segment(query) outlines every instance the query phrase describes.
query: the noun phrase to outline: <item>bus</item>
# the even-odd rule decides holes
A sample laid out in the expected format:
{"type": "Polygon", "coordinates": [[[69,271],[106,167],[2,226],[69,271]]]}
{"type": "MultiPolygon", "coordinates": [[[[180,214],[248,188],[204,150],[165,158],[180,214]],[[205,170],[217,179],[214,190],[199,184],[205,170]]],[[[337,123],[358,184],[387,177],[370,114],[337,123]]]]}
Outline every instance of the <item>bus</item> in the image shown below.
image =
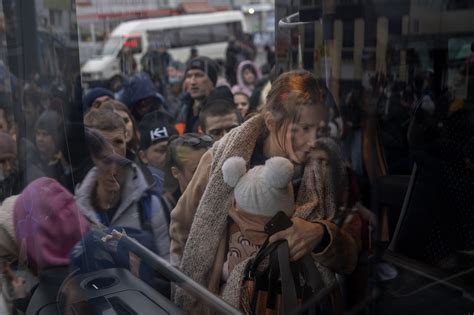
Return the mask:
{"type": "Polygon", "coordinates": [[[130,49],[139,70],[140,70],[140,60],[150,47],[159,48],[166,48],[175,60],[186,62],[192,47],[196,48],[200,54],[213,58],[225,58],[225,52],[229,38],[239,38],[247,31],[243,13],[239,11],[225,11],[205,14],[196,14],[129,21],[122,23],[115,28],[106,42],[100,54],[90,59],[83,65],[81,70],[83,83],[90,86],[108,83],[113,87],[117,81],[123,80],[120,64],[121,54],[126,46],[130,49]]]}

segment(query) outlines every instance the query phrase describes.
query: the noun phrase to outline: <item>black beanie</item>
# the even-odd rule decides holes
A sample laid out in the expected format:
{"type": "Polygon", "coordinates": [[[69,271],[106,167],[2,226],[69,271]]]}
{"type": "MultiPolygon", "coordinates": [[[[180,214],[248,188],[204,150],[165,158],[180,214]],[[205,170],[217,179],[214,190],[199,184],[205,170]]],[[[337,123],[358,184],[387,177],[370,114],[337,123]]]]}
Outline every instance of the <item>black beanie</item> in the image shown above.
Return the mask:
{"type": "Polygon", "coordinates": [[[216,105],[235,107],[236,107],[233,99],[233,95],[230,89],[226,86],[219,86],[212,91],[207,98],[205,103],[203,106],[202,110],[204,110],[209,107],[216,105]]]}
{"type": "Polygon", "coordinates": [[[167,117],[162,116],[159,112],[155,112],[145,115],[139,125],[140,135],[140,149],[145,150],[149,148],[152,145],[159,142],[167,140],[173,135],[177,135],[177,132],[174,126],[168,121],[167,117]]]}
{"type": "Polygon", "coordinates": [[[204,56],[200,56],[193,59],[188,62],[186,69],[186,74],[190,69],[195,69],[200,70],[207,74],[207,75],[213,84],[213,86],[216,86],[218,74],[218,66],[213,60],[209,58],[204,56]]]}

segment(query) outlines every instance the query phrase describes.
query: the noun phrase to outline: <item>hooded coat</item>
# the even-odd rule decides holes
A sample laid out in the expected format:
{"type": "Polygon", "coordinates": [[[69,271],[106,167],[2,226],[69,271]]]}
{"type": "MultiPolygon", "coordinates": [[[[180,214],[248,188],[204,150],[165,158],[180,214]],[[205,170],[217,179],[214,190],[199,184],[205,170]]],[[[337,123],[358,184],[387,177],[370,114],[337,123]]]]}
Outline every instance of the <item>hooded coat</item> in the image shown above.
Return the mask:
{"type": "Polygon", "coordinates": [[[132,113],[137,121],[140,121],[142,117],[136,112],[135,107],[137,103],[145,99],[151,98],[155,98],[154,105],[150,109],[148,113],[156,110],[160,110],[161,106],[166,107],[165,101],[162,95],[158,91],[156,87],[153,82],[147,74],[143,72],[136,74],[126,81],[124,83],[123,89],[118,92],[117,99],[126,105],[132,113]]]}
{"type": "Polygon", "coordinates": [[[251,66],[256,74],[255,79],[255,83],[261,78],[261,74],[259,69],[255,63],[251,61],[247,60],[241,62],[238,67],[236,75],[237,79],[237,84],[232,87],[232,93],[245,93],[249,98],[252,94],[254,87],[251,87],[245,84],[243,76],[243,72],[245,67],[251,66]]]}
{"type": "MultiPolygon", "coordinates": [[[[141,200],[150,193],[151,188],[135,164],[133,164],[127,171],[125,182],[126,183],[121,192],[120,204],[117,209],[110,222],[110,227],[117,226],[128,227],[138,229],[143,229],[140,219],[142,209],[141,200]]],[[[169,236],[167,218],[160,202],[156,196],[150,194],[152,214],[150,220],[155,245],[157,250],[157,254],[169,261],[169,245],[170,241],[169,236]]],[[[93,190],[97,181],[97,168],[93,167],[89,172],[81,184],[76,191],[76,200],[84,215],[92,222],[101,226],[100,220],[94,207],[92,201],[93,190]]]]}

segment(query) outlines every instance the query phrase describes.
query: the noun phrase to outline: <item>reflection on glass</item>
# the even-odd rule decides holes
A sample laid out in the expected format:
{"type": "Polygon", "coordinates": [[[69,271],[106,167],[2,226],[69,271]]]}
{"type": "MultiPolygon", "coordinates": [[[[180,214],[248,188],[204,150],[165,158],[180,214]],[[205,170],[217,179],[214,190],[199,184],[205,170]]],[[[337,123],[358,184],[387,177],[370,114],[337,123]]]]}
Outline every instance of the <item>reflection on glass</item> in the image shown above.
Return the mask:
{"type": "MultiPolygon", "coordinates": [[[[292,162],[274,170],[286,191],[276,197],[295,198],[307,207],[300,217],[310,222],[321,237],[320,244],[306,248],[322,257],[331,244],[339,244],[338,234],[357,245],[357,252],[332,252],[337,262],[321,259],[323,265],[346,275],[344,305],[384,314],[396,297],[425,309],[421,296],[430,296],[426,309],[444,301],[445,287],[410,273],[414,270],[459,289],[472,292],[474,157],[474,3],[465,0],[359,1],[354,0],[242,1],[63,0],[9,1],[0,1],[0,236],[0,271],[7,262],[0,284],[1,290],[29,302],[34,284],[60,286],[69,274],[60,303],[90,313],[100,308],[126,313],[152,313],[157,304],[189,308],[187,293],[180,291],[170,300],[169,278],[176,279],[168,262],[163,263],[166,276],[156,273],[156,254],[166,258],[171,251],[171,262],[203,287],[191,285],[201,293],[196,305],[201,307],[208,298],[226,309],[215,295],[226,291],[224,284],[245,258],[254,256],[267,237],[264,227],[270,216],[246,218],[276,201],[259,191],[269,191],[270,185],[257,185],[250,175],[249,186],[255,187],[255,200],[242,197],[236,181],[221,181],[222,152],[246,157],[236,165],[242,177],[265,166],[268,158],[281,155],[292,162]],[[61,193],[48,186],[27,190],[25,212],[16,229],[23,236],[48,241],[46,234],[36,233],[40,225],[53,230],[63,242],[70,238],[61,235],[85,220],[94,227],[92,235],[83,233],[79,244],[66,244],[51,270],[33,267],[31,260],[23,262],[22,249],[11,226],[4,228],[3,214],[15,216],[16,196],[31,183],[43,176],[53,178],[61,193]],[[282,83],[276,77],[297,67],[307,69],[305,93],[295,93],[297,74],[282,83]],[[74,208],[74,219],[65,225],[40,211],[61,213],[74,208]],[[84,140],[84,116],[102,136],[84,140]],[[117,238],[123,231],[146,247],[147,255],[140,256],[144,249],[117,238]],[[102,297],[101,288],[115,285],[116,297],[102,297]],[[95,295],[89,298],[75,282],[84,280],[95,295]],[[249,221],[258,229],[257,238],[245,238],[249,221]],[[387,280],[379,296],[372,297],[371,286],[387,280]],[[297,175],[293,178],[281,170],[288,166],[297,175]],[[374,269],[374,282],[367,283],[370,269],[374,269]],[[13,245],[3,242],[3,232],[7,233],[13,245]],[[106,147],[99,159],[92,151],[106,147]],[[235,208],[230,209],[229,196],[235,197],[235,208]],[[147,294],[124,293],[138,288],[147,294]],[[358,226],[345,217],[361,219],[358,226]],[[343,234],[337,229],[347,223],[343,234]],[[67,199],[71,208],[60,203],[67,199]],[[79,267],[81,274],[70,273],[79,267]],[[284,27],[275,27],[281,19],[284,27]]],[[[22,306],[37,308],[54,305],[56,294],[49,300],[22,306]]],[[[460,306],[464,307],[463,294],[456,294],[460,306]]],[[[405,313],[403,302],[394,313],[405,313]]],[[[29,258],[37,258],[29,245],[29,258]]]]}

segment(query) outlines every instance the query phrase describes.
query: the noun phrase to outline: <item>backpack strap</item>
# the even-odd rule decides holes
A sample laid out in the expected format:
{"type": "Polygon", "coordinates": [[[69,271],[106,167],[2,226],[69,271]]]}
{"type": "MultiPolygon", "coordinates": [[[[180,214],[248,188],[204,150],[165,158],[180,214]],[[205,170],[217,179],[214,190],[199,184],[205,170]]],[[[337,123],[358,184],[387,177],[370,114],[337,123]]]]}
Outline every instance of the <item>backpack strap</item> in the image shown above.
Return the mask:
{"type": "Polygon", "coordinates": [[[170,215],[171,209],[172,211],[171,204],[161,195],[157,197],[161,203],[165,217],[168,227],[170,224],[170,215]]]}
{"type": "Polygon", "coordinates": [[[141,198],[139,202],[139,214],[140,224],[142,228],[143,229],[148,232],[152,235],[154,235],[153,230],[151,223],[152,213],[153,213],[152,204],[152,196],[150,193],[146,193],[146,195],[141,198]]]}

